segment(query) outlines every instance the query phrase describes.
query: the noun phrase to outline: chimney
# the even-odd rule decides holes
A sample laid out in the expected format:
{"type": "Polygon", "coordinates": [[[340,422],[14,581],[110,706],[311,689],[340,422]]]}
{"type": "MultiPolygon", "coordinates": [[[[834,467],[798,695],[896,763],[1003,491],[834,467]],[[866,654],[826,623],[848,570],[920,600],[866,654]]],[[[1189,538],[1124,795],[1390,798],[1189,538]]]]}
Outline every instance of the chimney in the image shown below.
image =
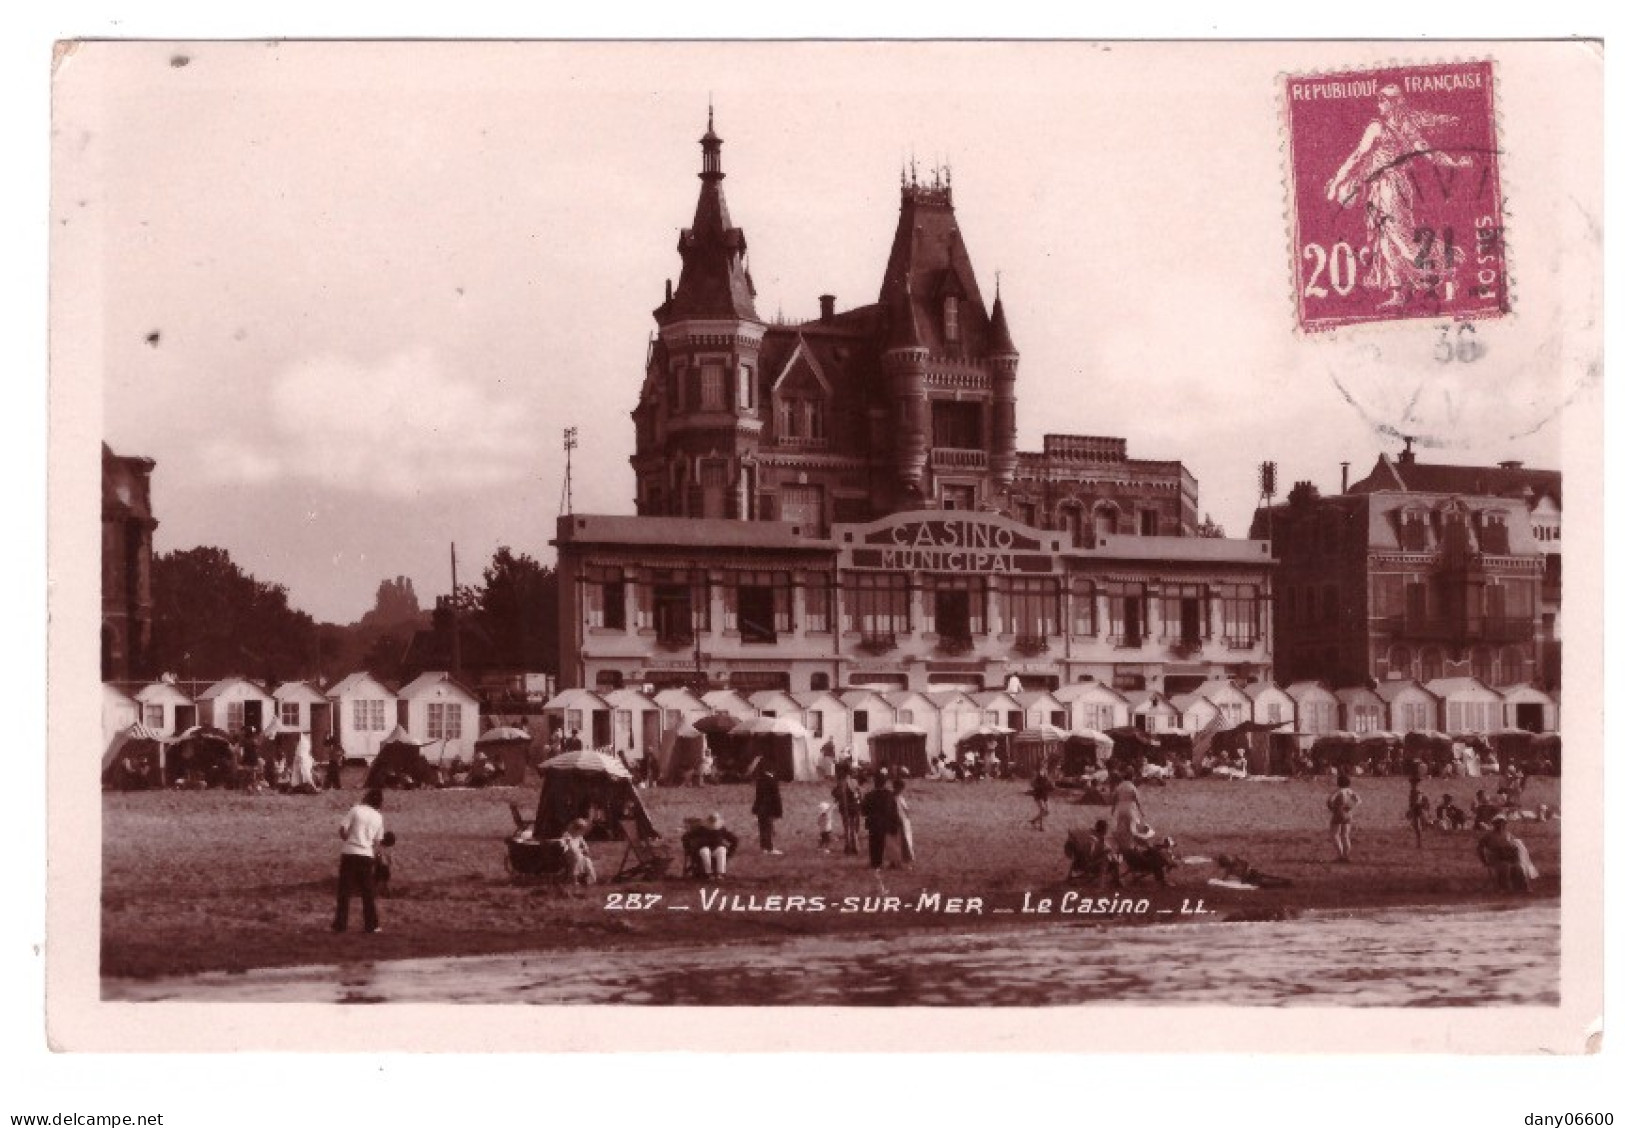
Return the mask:
{"type": "Polygon", "coordinates": [[[820,308],[820,316],[821,320],[826,321],[833,319],[835,312],[835,296],[831,294],[825,294],[819,296],[820,308]]]}
{"type": "Polygon", "coordinates": [[[1404,448],[1397,457],[1398,464],[1402,465],[1410,465],[1415,463],[1415,455],[1413,449],[1414,438],[1410,436],[1402,436],[1405,444],[1404,448]]]}
{"type": "Polygon", "coordinates": [[[1523,469],[1523,462],[1515,460],[1507,460],[1499,463],[1499,467],[1504,470],[1513,471],[1517,471],[1523,469]]]}
{"type": "Polygon", "coordinates": [[[1349,474],[1350,464],[1347,460],[1340,463],[1341,469],[1341,493],[1347,494],[1349,486],[1349,474]]]}

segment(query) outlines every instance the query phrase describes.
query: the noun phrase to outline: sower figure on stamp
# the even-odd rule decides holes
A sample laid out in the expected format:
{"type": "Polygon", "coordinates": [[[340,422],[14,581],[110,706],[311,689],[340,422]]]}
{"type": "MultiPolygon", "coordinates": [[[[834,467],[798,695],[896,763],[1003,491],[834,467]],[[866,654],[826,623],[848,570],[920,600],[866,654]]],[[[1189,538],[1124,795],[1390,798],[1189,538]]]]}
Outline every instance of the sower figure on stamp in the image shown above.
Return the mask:
{"type": "Polygon", "coordinates": [[[1361,283],[1368,289],[1387,289],[1391,294],[1378,308],[1400,307],[1412,293],[1427,293],[1452,276],[1465,252],[1440,236],[1424,238],[1416,212],[1418,194],[1413,175],[1415,162],[1425,159],[1447,168],[1471,167],[1471,156],[1454,156],[1434,150],[1422,132],[1425,128],[1455,123],[1455,116],[1411,109],[1398,85],[1385,85],[1377,93],[1377,117],[1369,123],[1357,145],[1326,185],[1326,198],[1341,207],[1363,203],[1367,245],[1359,254],[1365,270],[1361,283]]]}
{"type": "Polygon", "coordinates": [[[362,903],[364,930],[370,934],[380,931],[377,913],[375,885],[376,851],[385,833],[382,814],[383,795],[381,789],[367,790],[361,802],[350,809],[340,827],[339,836],[342,841],[336,912],[332,927],[334,932],[345,932],[348,926],[349,904],[352,893],[359,893],[362,903]]]}

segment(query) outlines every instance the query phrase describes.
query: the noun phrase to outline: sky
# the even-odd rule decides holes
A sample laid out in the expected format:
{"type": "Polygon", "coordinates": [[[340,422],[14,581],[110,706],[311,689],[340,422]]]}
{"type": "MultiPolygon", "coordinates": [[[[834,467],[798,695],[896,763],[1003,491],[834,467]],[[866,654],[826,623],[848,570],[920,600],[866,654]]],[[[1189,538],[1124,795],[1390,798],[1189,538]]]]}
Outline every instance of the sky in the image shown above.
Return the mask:
{"type": "Polygon", "coordinates": [[[1514,314],[1471,329],[1476,355],[1462,362],[1439,322],[1380,325],[1307,337],[1297,332],[1280,75],[1395,58],[1384,44],[372,44],[88,44],[58,70],[52,212],[58,239],[92,239],[100,268],[102,432],[115,451],[153,457],[158,551],[218,544],[257,577],[287,585],[293,604],[327,621],[359,618],[383,577],[410,576],[425,607],[450,586],[449,547],[455,541],[465,581],[503,544],[545,560],[562,493],[562,428],[578,427],[573,496],[577,512],[631,513],[632,411],[665,280],[678,274],[677,231],[692,218],[707,102],[714,103],[732,220],[745,230],[762,315],[811,318],[826,291],[844,308],[875,301],[895,224],[901,165],[951,166],[958,221],[985,295],[998,273],[1021,363],[1017,388],[1020,448],[1040,449],[1045,432],[1124,436],[1132,457],[1182,460],[1200,482],[1200,509],[1243,536],[1257,498],[1257,463],[1276,460],[1283,488],[1302,478],[1335,490],[1343,460],[1359,478],[1402,431],[1424,435],[1423,459],[1563,466],[1562,419],[1600,401],[1599,259],[1600,213],[1590,208],[1601,138],[1588,49],[1571,44],[1497,47],[1514,314]]]}

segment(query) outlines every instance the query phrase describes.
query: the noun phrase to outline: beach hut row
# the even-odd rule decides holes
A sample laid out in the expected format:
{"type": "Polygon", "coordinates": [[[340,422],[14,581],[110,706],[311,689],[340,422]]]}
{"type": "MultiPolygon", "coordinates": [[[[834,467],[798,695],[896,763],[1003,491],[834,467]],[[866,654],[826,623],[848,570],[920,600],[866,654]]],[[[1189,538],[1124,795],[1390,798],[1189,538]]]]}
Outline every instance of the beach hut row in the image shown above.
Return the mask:
{"type": "Polygon", "coordinates": [[[746,694],[722,688],[698,695],[683,687],[650,692],[629,688],[600,692],[580,688],[563,691],[544,705],[545,725],[561,737],[574,734],[586,748],[614,749],[635,762],[669,742],[668,734],[713,714],[725,714],[736,722],[778,717],[797,723],[817,749],[827,745],[862,762],[874,761],[873,740],[900,730],[923,733],[926,756],[952,755],[962,738],[990,727],[1019,733],[1046,727],[1083,735],[1131,726],[1153,735],[1221,730],[1252,722],[1309,739],[1332,732],[1429,731],[1488,733],[1511,728],[1547,733],[1557,729],[1557,702],[1551,695],[1528,685],[1496,691],[1473,678],[1449,678],[1422,684],[1412,681],[1384,683],[1377,688],[1332,689],[1318,682],[1237,684],[1216,678],[1172,697],[1155,691],[1120,691],[1096,681],[1033,692],[885,692],[869,688],[803,693],[769,690],[746,694]]]}
{"type": "MultiPolygon", "coordinates": [[[[724,688],[698,695],[685,688],[562,691],[543,706],[545,736],[575,734],[586,748],[615,749],[634,763],[669,740],[669,733],[717,712],[739,720],[784,718],[801,726],[815,750],[825,745],[869,763],[872,738],[898,730],[921,730],[927,757],[951,754],[963,738],[988,727],[1020,732],[1048,726],[1070,733],[1098,733],[1129,726],[1153,735],[1229,729],[1249,720],[1308,738],[1335,732],[1409,732],[1488,733],[1508,729],[1547,733],[1558,729],[1558,703],[1552,695],[1528,684],[1495,691],[1472,677],[1335,689],[1318,682],[1236,684],[1218,678],[1171,696],[1152,690],[1120,691],[1094,680],[1047,691],[922,692],[858,688],[797,694],[772,689],[748,694],[724,688]]],[[[482,726],[477,695],[445,672],[428,672],[396,690],[366,672],[356,672],[322,690],[300,680],[269,688],[244,677],[225,678],[192,697],[167,681],[130,691],[106,684],[103,697],[104,744],[134,723],[168,737],[200,724],[237,734],[251,727],[261,733],[311,733],[318,744],[336,734],[348,759],[372,760],[395,726],[423,742],[429,760],[471,760],[482,726]]]]}
{"type": "Polygon", "coordinates": [[[270,739],[285,733],[309,734],[319,749],[329,735],[337,737],[347,759],[374,760],[387,736],[398,727],[422,744],[424,756],[432,761],[471,760],[481,730],[480,703],[473,691],[445,672],[427,672],[396,690],[364,671],[347,676],[324,690],[301,680],[270,687],[244,677],[230,677],[214,683],[193,698],[171,682],[161,681],[132,690],[104,684],[102,724],[105,745],[134,723],[160,736],[171,737],[201,724],[236,736],[251,729],[270,739]]]}

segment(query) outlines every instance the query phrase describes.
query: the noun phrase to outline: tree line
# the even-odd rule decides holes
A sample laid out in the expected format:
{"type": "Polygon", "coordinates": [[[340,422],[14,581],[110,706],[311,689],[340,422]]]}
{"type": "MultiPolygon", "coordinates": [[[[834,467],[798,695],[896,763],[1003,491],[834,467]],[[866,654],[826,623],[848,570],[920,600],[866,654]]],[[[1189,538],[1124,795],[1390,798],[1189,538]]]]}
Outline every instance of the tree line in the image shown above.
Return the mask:
{"type": "Polygon", "coordinates": [[[285,585],[263,581],[243,570],[222,547],[202,546],[156,555],[152,565],[153,627],[146,676],[172,673],[185,680],[211,680],[238,674],[273,684],[296,679],[331,681],[362,668],[386,680],[405,680],[427,669],[449,669],[454,625],[464,670],[558,672],[557,578],[555,570],[505,546],[496,551],[477,584],[462,584],[452,597],[440,597],[432,610],[421,609],[408,577],[382,580],[373,607],[353,624],[320,623],[291,604],[285,585]]]}

